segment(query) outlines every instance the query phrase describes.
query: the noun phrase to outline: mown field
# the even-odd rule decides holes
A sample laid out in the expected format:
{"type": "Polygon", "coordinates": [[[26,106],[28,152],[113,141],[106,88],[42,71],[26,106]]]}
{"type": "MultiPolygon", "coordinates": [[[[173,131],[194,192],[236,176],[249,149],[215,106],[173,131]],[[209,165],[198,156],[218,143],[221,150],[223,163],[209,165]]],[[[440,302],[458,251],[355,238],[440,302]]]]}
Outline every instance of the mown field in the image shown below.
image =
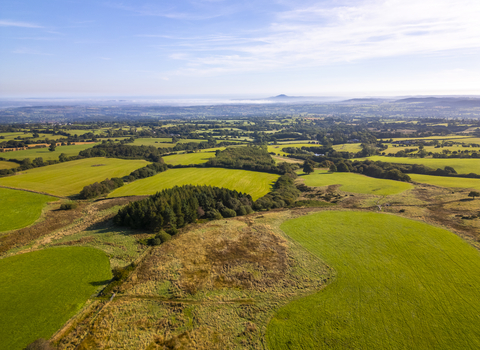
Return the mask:
{"type": "Polygon", "coordinates": [[[13,162],[7,161],[0,161],[0,170],[6,169],[10,169],[15,168],[19,166],[19,164],[13,162]]]}
{"type": "Polygon", "coordinates": [[[391,215],[361,212],[324,212],[305,216],[285,222],[281,227],[287,235],[337,271],[336,279],[322,291],[290,303],[278,311],[269,324],[266,335],[270,349],[472,349],[480,349],[480,330],[479,326],[480,304],[480,255],[478,251],[451,232],[419,222],[391,215]]]}
{"type": "Polygon", "coordinates": [[[435,169],[440,168],[442,169],[446,166],[450,166],[454,168],[459,174],[463,174],[474,173],[480,174],[480,159],[463,159],[453,158],[449,159],[435,158],[419,158],[397,157],[373,156],[368,158],[373,161],[378,161],[394,163],[413,164],[424,164],[424,165],[435,169]]]}
{"type": "Polygon", "coordinates": [[[66,247],[42,250],[6,258],[0,260],[0,349],[5,350],[23,349],[26,345],[38,338],[50,338],[67,320],[78,312],[97,289],[106,283],[111,277],[109,261],[105,253],[98,249],[82,247],[66,247]]]}
{"type": "Polygon", "coordinates": [[[339,190],[347,192],[382,195],[388,195],[397,194],[410,189],[414,187],[410,184],[405,182],[374,178],[359,174],[353,173],[340,173],[338,172],[332,173],[325,170],[319,170],[317,169],[313,174],[301,176],[307,186],[317,187],[333,185],[341,185],[339,190]]]}
{"type": "Polygon", "coordinates": [[[48,147],[42,148],[31,148],[31,149],[8,152],[1,153],[0,156],[6,159],[17,159],[22,160],[26,158],[30,158],[32,160],[39,157],[42,157],[44,161],[49,160],[58,160],[61,153],[63,153],[67,156],[75,156],[79,154],[79,152],[88,148],[92,148],[95,144],[91,143],[87,144],[64,146],[57,146],[55,151],[49,151],[48,147]]]}
{"type": "Polygon", "coordinates": [[[57,198],[29,192],[17,190],[13,190],[4,188],[0,188],[0,232],[12,230],[27,226],[35,222],[40,216],[43,209],[48,202],[56,201],[57,198]]]}
{"type": "Polygon", "coordinates": [[[461,179],[453,177],[432,176],[428,175],[413,174],[409,174],[411,179],[416,182],[429,184],[441,187],[460,188],[470,188],[480,190],[480,179],[461,178],[461,179]]]}
{"type": "Polygon", "coordinates": [[[28,170],[9,177],[0,178],[0,185],[37,191],[60,196],[67,196],[76,194],[80,192],[84,186],[113,177],[123,177],[131,172],[148,164],[145,160],[124,160],[112,158],[105,158],[97,157],[61,163],[43,167],[28,170]]]}
{"type": "Polygon", "coordinates": [[[249,171],[218,168],[182,168],[180,169],[170,169],[164,172],[148,178],[135,181],[111,192],[109,197],[115,197],[137,195],[150,195],[167,188],[189,184],[196,185],[207,185],[227,188],[250,194],[254,200],[256,200],[270,191],[273,184],[280,175],[249,171]]]}

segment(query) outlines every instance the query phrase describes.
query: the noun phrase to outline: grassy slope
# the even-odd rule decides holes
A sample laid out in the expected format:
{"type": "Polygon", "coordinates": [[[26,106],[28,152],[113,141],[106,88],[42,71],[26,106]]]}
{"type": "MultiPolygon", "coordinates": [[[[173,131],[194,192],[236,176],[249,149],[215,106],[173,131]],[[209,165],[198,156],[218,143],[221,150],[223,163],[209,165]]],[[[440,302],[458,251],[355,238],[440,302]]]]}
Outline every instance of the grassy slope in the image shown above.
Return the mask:
{"type": "Polygon", "coordinates": [[[85,159],[61,163],[53,165],[29,170],[16,175],[0,179],[0,185],[22,188],[39,191],[61,196],[66,196],[76,194],[80,192],[84,186],[113,177],[119,177],[127,175],[134,170],[142,167],[148,164],[145,160],[123,160],[112,158],[88,158],[85,159]],[[104,164],[101,166],[95,166],[95,165],[104,164]]]}
{"type": "Polygon", "coordinates": [[[81,145],[57,146],[54,152],[48,150],[48,147],[44,148],[35,148],[24,150],[9,152],[1,153],[0,156],[6,159],[17,159],[21,160],[26,158],[30,158],[32,160],[39,157],[42,157],[44,161],[47,160],[58,160],[61,153],[63,153],[69,156],[74,156],[79,154],[79,152],[88,148],[92,148],[95,144],[83,144],[81,145]]]}
{"type": "MultiPolygon", "coordinates": [[[[13,162],[7,161],[0,161],[0,170],[5,169],[10,169],[15,168],[19,166],[19,164],[13,162]]],[[[0,156],[2,155],[1,153],[0,156]]]]}
{"type": "Polygon", "coordinates": [[[307,186],[326,186],[330,185],[341,184],[340,190],[347,192],[382,195],[386,195],[397,194],[412,188],[411,184],[403,182],[391,180],[379,179],[365,176],[360,174],[350,173],[330,173],[324,170],[317,170],[313,173],[302,177],[304,179],[307,186]]]}
{"type": "Polygon", "coordinates": [[[151,195],[163,189],[189,184],[198,185],[208,185],[227,188],[241,192],[245,192],[250,194],[254,200],[266,194],[271,190],[271,186],[279,176],[278,175],[251,171],[216,168],[184,168],[180,169],[171,169],[167,171],[145,179],[138,180],[130,184],[124,186],[110,193],[109,197],[115,197],[135,195],[151,195]]]}
{"type": "Polygon", "coordinates": [[[83,306],[85,302],[95,291],[101,283],[111,278],[109,263],[105,253],[97,249],[80,247],[69,247],[49,249],[23,254],[0,260],[0,315],[0,349],[5,350],[21,349],[34,340],[41,337],[47,339],[83,306]]]}
{"type": "Polygon", "coordinates": [[[479,316],[480,312],[480,253],[451,232],[422,223],[390,215],[360,212],[323,212],[285,222],[281,227],[290,237],[337,270],[337,279],[323,291],[290,303],[279,311],[270,322],[267,332],[267,339],[271,349],[476,349],[480,348],[479,316]]]}
{"type": "Polygon", "coordinates": [[[472,188],[480,191],[480,179],[461,178],[461,179],[453,177],[432,176],[428,175],[413,174],[409,174],[412,180],[421,183],[425,183],[433,185],[442,187],[463,188],[472,188]]]}
{"type": "Polygon", "coordinates": [[[29,225],[36,221],[40,216],[43,208],[47,202],[56,201],[58,198],[23,191],[0,188],[0,232],[12,230],[24,227],[29,225]]]}
{"type": "Polygon", "coordinates": [[[219,147],[217,148],[211,148],[203,150],[199,152],[193,153],[188,153],[180,152],[177,154],[163,157],[166,164],[179,165],[199,164],[204,163],[210,158],[215,157],[215,150],[225,150],[227,147],[219,147]]]}
{"type": "Polygon", "coordinates": [[[459,159],[451,158],[453,159],[430,158],[413,158],[393,157],[375,156],[367,158],[373,161],[378,161],[394,163],[413,164],[424,164],[424,165],[435,169],[439,168],[443,168],[446,166],[450,166],[454,168],[459,174],[463,174],[474,173],[480,174],[480,163],[479,159],[459,159]]]}
{"type": "Polygon", "coordinates": [[[179,154],[167,156],[163,157],[166,164],[178,165],[182,165],[197,164],[206,163],[208,159],[215,157],[215,152],[199,152],[197,153],[193,153],[179,154]]]}

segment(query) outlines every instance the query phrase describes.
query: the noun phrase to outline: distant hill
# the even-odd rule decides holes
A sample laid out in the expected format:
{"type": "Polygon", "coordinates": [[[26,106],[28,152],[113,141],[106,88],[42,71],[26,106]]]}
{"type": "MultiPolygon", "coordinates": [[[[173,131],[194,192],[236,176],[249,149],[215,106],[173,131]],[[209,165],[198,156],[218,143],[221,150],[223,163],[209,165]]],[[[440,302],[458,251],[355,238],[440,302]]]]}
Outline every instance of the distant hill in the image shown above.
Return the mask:
{"type": "Polygon", "coordinates": [[[355,99],[350,99],[338,102],[344,104],[357,104],[376,103],[380,103],[387,102],[391,101],[391,99],[381,98],[353,98],[355,99]]]}
{"type": "Polygon", "coordinates": [[[266,99],[275,99],[279,100],[278,99],[282,100],[289,99],[294,99],[305,98],[303,97],[288,96],[284,94],[281,94],[273,97],[269,97],[266,99]]]}
{"type": "Polygon", "coordinates": [[[397,103],[419,103],[426,104],[430,106],[434,105],[439,106],[447,106],[459,108],[463,107],[465,108],[480,107],[480,98],[456,97],[413,97],[409,98],[402,99],[394,101],[397,103]]]}

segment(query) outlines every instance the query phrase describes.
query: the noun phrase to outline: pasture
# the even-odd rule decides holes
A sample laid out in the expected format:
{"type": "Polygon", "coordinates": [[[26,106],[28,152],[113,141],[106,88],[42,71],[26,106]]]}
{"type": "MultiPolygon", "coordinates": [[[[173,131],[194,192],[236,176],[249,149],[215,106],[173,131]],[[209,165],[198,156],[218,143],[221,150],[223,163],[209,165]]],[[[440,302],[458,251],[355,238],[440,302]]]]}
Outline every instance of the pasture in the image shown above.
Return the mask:
{"type": "MultiPolygon", "coordinates": [[[[136,138],[134,142],[130,144],[138,146],[142,145],[146,146],[163,147],[173,147],[177,144],[176,143],[172,143],[172,138],[136,138]]],[[[208,140],[200,139],[178,139],[178,143],[185,143],[194,142],[198,143],[202,142],[206,142],[208,140]]]]}
{"type": "Polygon", "coordinates": [[[333,149],[339,152],[347,152],[356,153],[362,150],[361,143],[347,143],[345,144],[341,144],[335,145],[334,144],[333,149]]]}
{"type": "Polygon", "coordinates": [[[306,142],[297,142],[295,143],[285,143],[274,145],[268,145],[268,152],[272,152],[276,154],[277,155],[283,156],[287,156],[289,154],[284,152],[283,153],[282,149],[288,147],[300,148],[300,149],[305,146],[305,147],[309,147],[320,146],[321,148],[321,145],[309,144],[306,142]]]}
{"type": "Polygon", "coordinates": [[[480,163],[479,159],[464,159],[452,158],[448,159],[444,158],[420,158],[398,157],[372,156],[367,158],[373,161],[379,161],[392,163],[413,164],[422,164],[426,166],[430,167],[434,169],[440,168],[442,169],[446,166],[450,166],[454,168],[459,174],[463,174],[474,173],[480,174],[480,163]]]}
{"type": "Polygon", "coordinates": [[[106,158],[98,157],[96,158],[89,158],[61,163],[43,167],[31,169],[8,177],[0,178],[0,185],[24,189],[32,190],[59,196],[67,196],[77,194],[82,190],[84,186],[113,177],[123,177],[131,172],[148,164],[145,160],[124,160],[113,158],[106,158]]]}
{"type": "Polygon", "coordinates": [[[104,252],[98,249],[83,247],[64,247],[41,250],[0,259],[0,315],[0,350],[7,350],[23,349],[26,345],[38,338],[49,338],[70,318],[78,312],[92,295],[112,277],[108,259],[104,252]]]}
{"type": "Polygon", "coordinates": [[[40,216],[47,202],[57,201],[57,198],[39,194],[24,191],[0,188],[0,232],[18,229],[29,225],[35,222],[40,216]]]}
{"type": "Polygon", "coordinates": [[[480,255],[478,251],[451,232],[419,222],[391,215],[362,212],[344,212],[332,211],[314,214],[287,221],[280,228],[292,239],[336,270],[336,279],[323,290],[311,295],[291,302],[279,310],[270,321],[265,335],[270,349],[457,349],[480,349],[479,315],[480,311],[480,255]]]}
{"type": "Polygon", "coordinates": [[[166,164],[179,165],[199,164],[207,162],[211,158],[215,158],[215,150],[224,150],[226,147],[221,148],[209,149],[209,151],[200,152],[192,153],[181,153],[173,155],[167,156],[162,157],[166,164]]]}
{"type": "Polygon", "coordinates": [[[13,162],[7,161],[0,161],[0,170],[7,169],[11,169],[15,168],[19,166],[19,164],[13,162]]]}
{"type": "Polygon", "coordinates": [[[409,183],[391,180],[374,178],[359,174],[339,172],[332,173],[325,170],[317,170],[309,175],[301,176],[307,186],[317,187],[333,185],[341,185],[340,189],[341,191],[366,194],[387,195],[397,194],[413,188],[413,186],[409,183]]]}
{"type": "Polygon", "coordinates": [[[409,174],[410,178],[415,182],[424,183],[432,185],[441,187],[458,188],[470,188],[480,190],[480,179],[466,178],[447,177],[426,175],[414,174],[409,174]]]}
{"type": "Polygon", "coordinates": [[[49,160],[58,160],[61,153],[63,153],[67,156],[75,156],[79,154],[79,152],[88,148],[92,148],[96,143],[90,143],[88,144],[84,144],[64,146],[57,146],[54,151],[49,151],[48,146],[44,148],[31,148],[26,150],[22,150],[10,152],[5,152],[0,154],[0,156],[6,159],[15,159],[22,160],[26,158],[30,158],[32,160],[39,157],[42,157],[44,161],[49,160]]]}
{"type": "Polygon", "coordinates": [[[117,189],[110,193],[108,197],[116,197],[138,195],[151,195],[164,189],[190,184],[193,185],[207,185],[226,188],[250,194],[254,200],[258,199],[270,191],[274,183],[280,175],[252,171],[216,168],[182,168],[180,169],[171,169],[151,177],[138,180],[117,189]]]}

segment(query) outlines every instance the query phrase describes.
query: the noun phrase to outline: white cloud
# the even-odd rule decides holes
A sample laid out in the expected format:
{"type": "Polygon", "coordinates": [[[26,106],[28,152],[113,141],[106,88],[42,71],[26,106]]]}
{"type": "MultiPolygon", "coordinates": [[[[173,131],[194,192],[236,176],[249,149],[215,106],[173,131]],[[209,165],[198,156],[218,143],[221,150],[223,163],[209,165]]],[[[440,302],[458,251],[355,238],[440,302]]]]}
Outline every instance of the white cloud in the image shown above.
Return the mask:
{"type": "Polygon", "coordinates": [[[189,61],[188,68],[177,71],[176,74],[194,74],[205,75],[228,71],[249,71],[304,66],[318,66],[341,62],[349,62],[375,58],[417,55],[439,54],[455,50],[468,50],[480,48],[480,26],[477,21],[480,16],[480,2],[476,0],[401,0],[375,0],[338,6],[336,2],[326,8],[325,3],[278,13],[274,22],[270,24],[266,34],[245,38],[239,38],[238,45],[233,45],[231,41],[222,41],[220,36],[213,46],[210,38],[183,40],[180,44],[187,48],[169,57],[189,61]],[[188,53],[188,47],[202,49],[206,53],[202,56],[188,53]]]}
{"type": "Polygon", "coordinates": [[[18,21],[6,20],[0,20],[0,27],[13,27],[32,28],[42,28],[44,27],[33,23],[31,23],[18,21]]]}

